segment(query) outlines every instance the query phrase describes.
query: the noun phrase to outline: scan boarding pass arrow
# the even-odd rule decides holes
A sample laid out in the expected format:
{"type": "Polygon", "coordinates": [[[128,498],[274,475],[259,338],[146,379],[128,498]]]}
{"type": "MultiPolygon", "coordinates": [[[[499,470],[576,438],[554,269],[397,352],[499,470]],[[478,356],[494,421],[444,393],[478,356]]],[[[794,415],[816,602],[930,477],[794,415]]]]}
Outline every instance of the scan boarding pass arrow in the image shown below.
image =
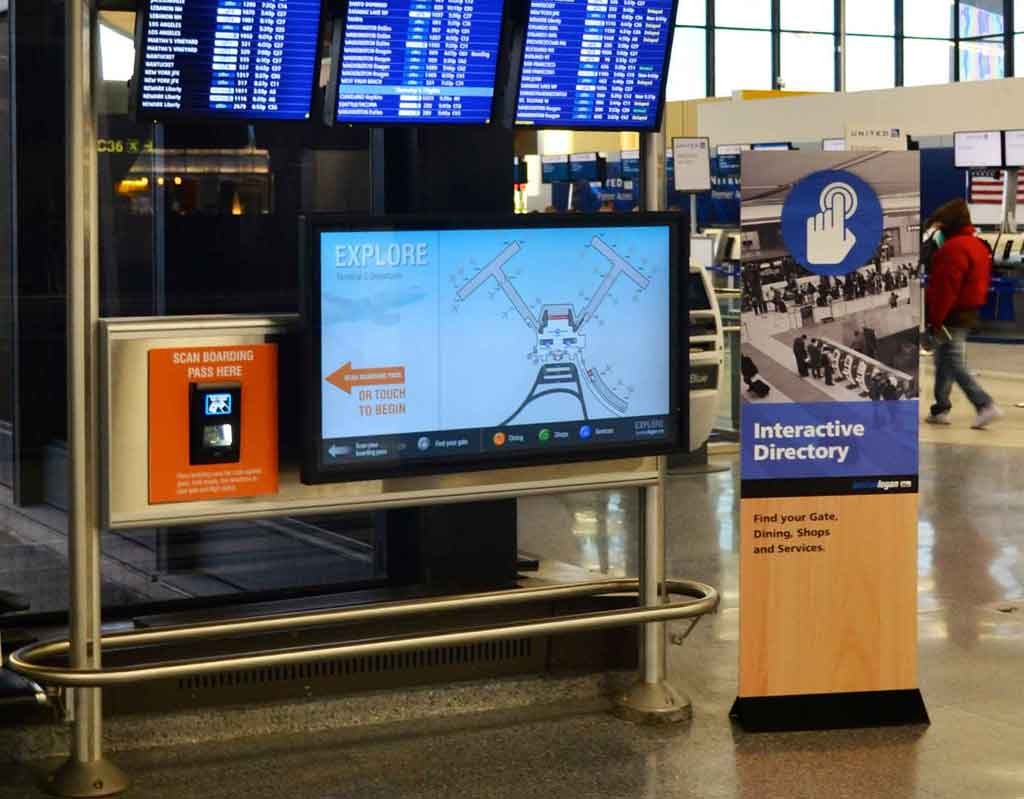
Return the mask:
{"type": "Polygon", "coordinates": [[[405,367],[401,366],[355,369],[350,362],[346,362],[343,366],[328,376],[325,380],[350,395],[353,387],[377,385],[404,385],[406,380],[405,367]]]}

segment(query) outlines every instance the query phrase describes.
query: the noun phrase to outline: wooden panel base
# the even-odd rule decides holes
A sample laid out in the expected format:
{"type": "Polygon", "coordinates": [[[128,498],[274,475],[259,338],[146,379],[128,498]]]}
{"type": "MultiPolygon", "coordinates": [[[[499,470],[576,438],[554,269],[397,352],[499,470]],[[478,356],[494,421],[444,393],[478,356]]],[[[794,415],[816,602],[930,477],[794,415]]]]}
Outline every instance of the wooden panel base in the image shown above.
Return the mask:
{"type": "Polygon", "coordinates": [[[740,650],[739,694],[741,698],[910,690],[917,688],[916,650],[917,646],[917,495],[873,495],[748,499],[741,501],[740,650]]]}

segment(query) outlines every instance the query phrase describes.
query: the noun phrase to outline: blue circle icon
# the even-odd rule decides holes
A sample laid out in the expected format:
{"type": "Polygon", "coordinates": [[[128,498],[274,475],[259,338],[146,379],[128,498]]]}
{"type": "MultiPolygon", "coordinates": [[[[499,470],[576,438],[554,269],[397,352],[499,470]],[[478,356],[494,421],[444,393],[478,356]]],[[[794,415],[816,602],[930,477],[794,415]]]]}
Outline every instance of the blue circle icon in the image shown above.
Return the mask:
{"type": "Polygon", "coordinates": [[[589,425],[585,425],[580,428],[579,435],[582,440],[587,440],[591,438],[593,434],[593,429],[589,425]]]}
{"type": "Polygon", "coordinates": [[[883,234],[883,211],[876,193],[865,181],[849,172],[841,170],[824,170],[811,174],[798,182],[786,197],[782,212],[782,235],[787,248],[798,264],[815,274],[834,276],[847,274],[869,263],[875,255],[883,234]]]}

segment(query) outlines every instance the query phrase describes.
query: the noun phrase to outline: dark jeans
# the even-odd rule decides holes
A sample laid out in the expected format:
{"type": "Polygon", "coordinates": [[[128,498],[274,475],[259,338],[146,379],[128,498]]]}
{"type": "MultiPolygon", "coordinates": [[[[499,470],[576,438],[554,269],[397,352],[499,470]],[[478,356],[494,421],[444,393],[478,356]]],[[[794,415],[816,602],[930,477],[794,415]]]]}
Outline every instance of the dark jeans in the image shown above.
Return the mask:
{"type": "Polygon", "coordinates": [[[968,328],[949,328],[952,339],[937,346],[934,353],[935,369],[935,403],[931,409],[932,416],[948,412],[952,406],[950,399],[953,383],[957,383],[977,410],[992,404],[993,400],[976,381],[968,370],[966,362],[966,341],[968,334],[968,328]]]}

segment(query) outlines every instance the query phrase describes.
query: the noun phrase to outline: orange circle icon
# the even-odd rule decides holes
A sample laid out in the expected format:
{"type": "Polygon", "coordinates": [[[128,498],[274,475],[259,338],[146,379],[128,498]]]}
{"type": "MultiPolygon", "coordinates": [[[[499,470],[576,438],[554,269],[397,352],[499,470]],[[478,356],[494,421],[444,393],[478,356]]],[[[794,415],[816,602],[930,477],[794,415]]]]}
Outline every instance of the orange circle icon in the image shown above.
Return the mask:
{"type": "Polygon", "coordinates": [[[497,432],[493,437],[493,442],[495,446],[500,447],[504,446],[507,440],[507,436],[502,432],[497,432]]]}

